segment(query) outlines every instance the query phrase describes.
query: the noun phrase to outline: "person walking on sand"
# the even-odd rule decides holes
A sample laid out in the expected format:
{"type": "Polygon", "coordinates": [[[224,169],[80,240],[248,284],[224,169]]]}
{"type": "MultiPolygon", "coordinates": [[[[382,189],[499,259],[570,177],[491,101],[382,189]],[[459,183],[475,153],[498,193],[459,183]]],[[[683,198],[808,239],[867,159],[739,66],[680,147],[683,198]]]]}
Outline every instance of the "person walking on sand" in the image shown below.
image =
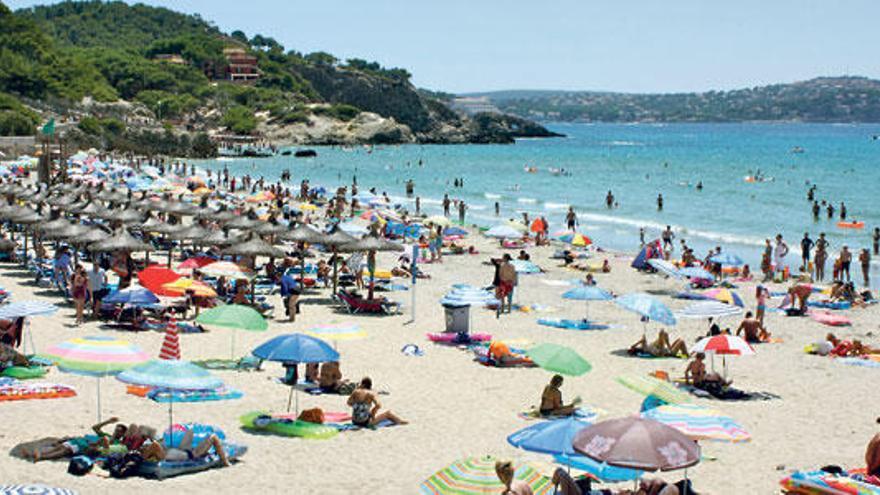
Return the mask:
{"type": "Polygon", "coordinates": [[[863,248],[859,256],[859,261],[861,266],[861,270],[863,275],[864,287],[867,288],[869,287],[869,277],[871,256],[870,252],[867,248],[863,248]]]}
{"type": "Polygon", "coordinates": [[[505,311],[505,301],[507,301],[507,313],[511,312],[513,290],[516,282],[516,272],[515,268],[511,262],[511,254],[505,253],[499,263],[498,270],[498,284],[496,287],[496,297],[499,301],[499,310],[496,315],[497,316],[505,311]]]}
{"type": "Polygon", "coordinates": [[[756,320],[763,326],[766,307],[767,301],[770,296],[769,290],[765,286],[761,285],[757,285],[756,288],[756,320]]]}
{"type": "Polygon", "coordinates": [[[825,264],[827,260],[827,255],[828,241],[826,240],[825,233],[820,233],[819,239],[816,242],[816,250],[814,258],[815,272],[815,279],[818,281],[823,281],[825,273],[825,264]]]}

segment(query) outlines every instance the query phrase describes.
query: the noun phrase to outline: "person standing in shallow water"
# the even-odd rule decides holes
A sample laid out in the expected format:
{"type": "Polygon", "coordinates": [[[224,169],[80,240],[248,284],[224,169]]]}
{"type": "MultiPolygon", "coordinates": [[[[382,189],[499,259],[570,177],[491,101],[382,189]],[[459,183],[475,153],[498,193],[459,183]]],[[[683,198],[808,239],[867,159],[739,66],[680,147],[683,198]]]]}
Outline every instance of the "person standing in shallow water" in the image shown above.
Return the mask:
{"type": "Polygon", "coordinates": [[[657,201],[657,209],[658,211],[662,211],[663,209],[664,202],[662,194],[658,194],[657,201]]]}
{"type": "Polygon", "coordinates": [[[873,253],[875,256],[880,255],[880,228],[875,227],[872,238],[873,242],[873,253]]]}

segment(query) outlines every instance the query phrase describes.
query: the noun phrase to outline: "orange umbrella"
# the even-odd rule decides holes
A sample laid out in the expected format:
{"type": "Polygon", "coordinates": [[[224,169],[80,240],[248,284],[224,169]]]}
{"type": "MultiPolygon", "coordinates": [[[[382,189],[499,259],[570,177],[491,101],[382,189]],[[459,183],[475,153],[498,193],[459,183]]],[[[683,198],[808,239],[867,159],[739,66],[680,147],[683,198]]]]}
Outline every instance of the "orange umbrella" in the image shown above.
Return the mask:
{"type": "Polygon", "coordinates": [[[163,289],[164,285],[177,281],[181,276],[177,273],[167,268],[162,267],[158,265],[151,265],[137,274],[140,285],[157,295],[169,296],[174,295],[163,289]]]}
{"type": "Polygon", "coordinates": [[[187,291],[192,291],[194,296],[207,297],[216,297],[217,295],[215,291],[208,285],[200,281],[185,277],[181,277],[176,281],[162,285],[162,289],[168,293],[178,296],[186,295],[187,291]]]}

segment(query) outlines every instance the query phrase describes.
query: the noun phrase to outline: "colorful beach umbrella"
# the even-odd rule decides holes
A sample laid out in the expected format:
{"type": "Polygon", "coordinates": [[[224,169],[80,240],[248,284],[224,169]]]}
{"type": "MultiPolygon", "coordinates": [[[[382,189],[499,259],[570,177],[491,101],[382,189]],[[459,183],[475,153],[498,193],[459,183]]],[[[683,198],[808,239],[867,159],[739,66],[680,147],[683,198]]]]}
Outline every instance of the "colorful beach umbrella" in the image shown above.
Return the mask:
{"type": "Polygon", "coordinates": [[[160,350],[159,358],[167,360],[180,360],[181,356],[179,341],[179,332],[175,321],[171,318],[166,327],[166,331],[162,346],[160,350]]]}
{"type": "Polygon", "coordinates": [[[351,340],[361,339],[366,337],[367,333],[354,323],[340,323],[338,324],[323,324],[310,327],[305,333],[316,338],[334,341],[351,340]]]}
{"type": "Polygon", "coordinates": [[[677,430],[654,420],[633,416],[603,421],[582,430],[577,434],[573,442],[574,450],[597,461],[614,466],[645,471],[669,471],[683,469],[699,464],[701,457],[701,450],[698,444],[677,430]]]}
{"type": "Polygon", "coordinates": [[[741,298],[737,293],[725,288],[718,288],[709,290],[703,293],[702,296],[707,299],[711,299],[742,308],[744,304],[741,298]]]}
{"type": "Polygon", "coordinates": [[[585,247],[592,244],[592,240],[587,236],[581,233],[565,231],[556,234],[555,238],[560,241],[575,247],[585,247]]]}
{"type": "Polygon", "coordinates": [[[536,364],[545,370],[571,376],[580,376],[590,371],[592,367],[587,361],[571,348],[551,343],[545,343],[531,348],[527,352],[528,357],[536,364]]]}
{"type": "Polygon", "coordinates": [[[186,277],[182,277],[175,281],[161,285],[163,291],[173,296],[183,296],[190,292],[195,296],[202,297],[217,297],[216,291],[206,283],[186,277]]]}
{"type": "Polygon", "coordinates": [[[78,492],[70,489],[53,487],[42,484],[8,484],[6,485],[0,485],[0,494],[5,495],[77,495],[78,492]]]}
{"type": "Polygon", "coordinates": [[[100,377],[115,375],[129,368],[148,361],[150,357],[139,348],[127,342],[107,336],[87,336],[74,338],[50,347],[42,354],[46,357],[56,363],[59,369],[64,372],[96,377],[97,389],[97,415],[100,422],[101,413],[100,377]]]}
{"type": "Polygon", "coordinates": [[[744,442],[751,440],[751,435],[738,423],[730,417],[725,415],[719,411],[702,406],[691,404],[667,404],[643,412],[642,416],[665,424],[678,430],[693,440],[708,440],[728,442],[744,442]]]}
{"type": "Polygon", "coordinates": [[[673,404],[689,402],[690,398],[687,394],[683,392],[667,381],[661,380],[648,375],[627,374],[616,377],[616,381],[627,388],[646,397],[656,397],[667,403],[673,404]]]}
{"type": "Polygon", "coordinates": [[[747,342],[738,336],[725,334],[721,334],[715,336],[703,338],[696,343],[691,352],[701,352],[709,354],[730,355],[738,355],[743,356],[756,354],[754,348],[747,342]]]}
{"type": "Polygon", "coordinates": [[[647,261],[648,264],[659,272],[671,277],[679,279],[684,278],[684,276],[675,265],[668,261],[660,258],[655,258],[647,261]]]}
{"type": "MultiPolygon", "coordinates": [[[[501,495],[505,488],[499,480],[495,470],[496,459],[491,456],[463,458],[438,471],[421,484],[419,494],[424,495],[449,495],[484,494],[501,495]]],[[[523,464],[516,464],[514,478],[528,484],[534,495],[547,495],[552,493],[553,486],[549,479],[539,473],[535,469],[523,464]]]]}
{"type": "Polygon", "coordinates": [[[177,265],[176,271],[179,273],[190,274],[195,270],[199,270],[205,266],[216,262],[216,259],[205,256],[196,256],[187,259],[177,265]]]}
{"type": "Polygon", "coordinates": [[[675,316],[669,308],[653,296],[643,293],[631,293],[617,298],[615,301],[619,306],[625,309],[638,314],[651,320],[668,325],[675,325],[676,321],[675,316]]]}

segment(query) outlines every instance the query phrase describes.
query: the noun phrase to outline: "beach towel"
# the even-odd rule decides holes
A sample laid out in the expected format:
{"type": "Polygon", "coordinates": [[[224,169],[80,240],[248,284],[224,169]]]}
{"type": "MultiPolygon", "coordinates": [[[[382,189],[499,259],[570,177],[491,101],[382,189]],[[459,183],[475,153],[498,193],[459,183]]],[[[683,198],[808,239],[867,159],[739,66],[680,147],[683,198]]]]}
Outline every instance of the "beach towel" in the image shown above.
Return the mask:
{"type": "Polygon", "coordinates": [[[868,484],[849,476],[839,476],[823,471],[798,471],[780,480],[780,484],[787,493],[807,495],[880,495],[880,486],[868,484]]]}
{"type": "MultiPolygon", "coordinates": [[[[573,417],[579,419],[590,422],[596,420],[601,414],[605,414],[603,410],[587,405],[582,405],[574,411],[573,417]]],[[[533,406],[531,409],[518,413],[517,416],[521,419],[528,421],[539,420],[547,420],[564,419],[569,416],[542,415],[539,410],[539,409],[533,406]]]]}
{"type": "Polygon", "coordinates": [[[674,383],[680,389],[700,398],[712,398],[724,401],[762,401],[767,400],[780,399],[781,397],[775,394],[767,392],[748,392],[732,387],[725,387],[725,388],[711,391],[699,388],[679,382],[674,383]]]}
{"type": "Polygon", "coordinates": [[[880,361],[872,359],[868,359],[856,357],[842,357],[834,359],[839,363],[848,365],[865,367],[874,368],[880,368],[880,361]]]}
{"type": "Polygon", "coordinates": [[[325,423],[325,425],[333,427],[342,432],[358,431],[363,429],[374,430],[382,428],[397,426],[396,424],[389,420],[384,420],[374,425],[363,427],[359,426],[349,422],[345,423],[325,423]]]}
{"type": "Polygon", "coordinates": [[[597,323],[582,319],[578,320],[555,318],[542,318],[537,320],[538,324],[555,328],[574,330],[602,330],[610,328],[609,325],[597,323]]]}

